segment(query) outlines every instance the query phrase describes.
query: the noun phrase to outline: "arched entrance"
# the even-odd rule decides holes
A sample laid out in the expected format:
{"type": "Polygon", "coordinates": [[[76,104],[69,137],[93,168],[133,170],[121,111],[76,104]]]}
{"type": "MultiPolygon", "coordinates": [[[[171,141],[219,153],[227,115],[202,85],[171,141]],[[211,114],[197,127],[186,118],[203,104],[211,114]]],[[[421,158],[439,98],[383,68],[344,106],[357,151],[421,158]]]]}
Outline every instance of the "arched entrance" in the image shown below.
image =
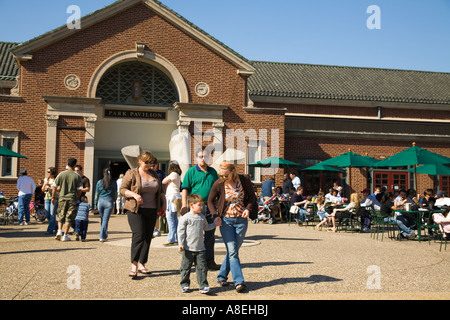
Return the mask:
{"type": "Polygon", "coordinates": [[[183,79],[181,89],[179,87],[181,76],[177,70],[165,59],[149,52],[137,58],[136,52],[130,52],[119,54],[107,60],[96,72],[91,81],[89,95],[102,100],[96,109],[97,120],[95,124],[95,134],[94,143],[95,147],[93,183],[101,178],[102,172],[105,167],[111,167],[115,179],[128,168],[120,151],[124,147],[130,145],[139,145],[144,149],[150,150],[157,157],[160,162],[161,169],[165,169],[170,158],[169,145],[172,132],[177,129],[178,112],[173,107],[175,103],[187,98],[187,91],[183,79]]]}

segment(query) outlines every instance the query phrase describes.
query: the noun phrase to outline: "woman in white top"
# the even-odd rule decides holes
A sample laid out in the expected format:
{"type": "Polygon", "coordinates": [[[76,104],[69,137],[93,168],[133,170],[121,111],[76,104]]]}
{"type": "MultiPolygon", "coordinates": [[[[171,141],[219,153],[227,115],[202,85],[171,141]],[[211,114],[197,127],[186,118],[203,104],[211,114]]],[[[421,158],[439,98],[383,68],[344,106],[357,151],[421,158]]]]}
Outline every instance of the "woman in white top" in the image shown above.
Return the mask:
{"type": "Polygon", "coordinates": [[[182,170],[176,161],[171,161],[169,165],[169,175],[163,179],[162,183],[167,184],[166,195],[166,200],[167,204],[166,209],[166,220],[167,218],[169,232],[168,233],[167,240],[164,244],[165,246],[177,244],[177,229],[178,225],[177,208],[173,201],[177,199],[181,199],[181,195],[180,191],[182,170]]]}

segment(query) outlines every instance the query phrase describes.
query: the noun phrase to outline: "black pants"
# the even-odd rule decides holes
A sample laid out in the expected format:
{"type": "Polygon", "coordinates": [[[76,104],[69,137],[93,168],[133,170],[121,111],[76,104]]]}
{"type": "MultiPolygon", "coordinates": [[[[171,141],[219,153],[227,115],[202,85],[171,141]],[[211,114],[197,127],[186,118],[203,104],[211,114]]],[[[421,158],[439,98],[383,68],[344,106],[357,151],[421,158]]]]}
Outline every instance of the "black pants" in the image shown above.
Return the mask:
{"type": "Polygon", "coordinates": [[[148,260],[148,255],[150,246],[157,217],[158,217],[156,209],[144,208],[140,208],[138,213],[127,212],[128,222],[132,232],[131,255],[131,262],[136,261],[144,265],[148,260]]]}

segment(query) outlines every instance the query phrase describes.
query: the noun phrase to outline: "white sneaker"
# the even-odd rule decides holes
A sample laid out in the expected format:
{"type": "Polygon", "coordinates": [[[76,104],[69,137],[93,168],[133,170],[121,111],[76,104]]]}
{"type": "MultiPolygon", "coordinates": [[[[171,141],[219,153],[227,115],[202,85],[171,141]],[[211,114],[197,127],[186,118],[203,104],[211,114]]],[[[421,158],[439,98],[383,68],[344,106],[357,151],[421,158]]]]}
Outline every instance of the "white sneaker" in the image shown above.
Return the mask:
{"type": "Polygon", "coordinates": [[[198,291],[202,294],[207,294],[210,290],[210,288],[208,287],[206,287],[201,289],[198,291]]]}
{"type": "Polygon", "coordinates": [[[66,234],[62,237],[61,241],[71,241],[71,240],[67,234],[66,234]]]}
{"type": "Polygon", "coordinates": [[[161,236],[161,234],[159,230],[160,229],[155,229],[153,233],[153,237],[157,237],[161,236]]]}
{"type": "Polygon", "coordinates": [[[58,230],[56,236],[55,235],[55,240],[61,240],[62,235],[62,231],[60,230],[58,230]]]}
{"type": "Polygon", "coordinates": [[[190,288],[188,287],[182,287],[182,293],[189,293],[190,292],[190,288]]]}

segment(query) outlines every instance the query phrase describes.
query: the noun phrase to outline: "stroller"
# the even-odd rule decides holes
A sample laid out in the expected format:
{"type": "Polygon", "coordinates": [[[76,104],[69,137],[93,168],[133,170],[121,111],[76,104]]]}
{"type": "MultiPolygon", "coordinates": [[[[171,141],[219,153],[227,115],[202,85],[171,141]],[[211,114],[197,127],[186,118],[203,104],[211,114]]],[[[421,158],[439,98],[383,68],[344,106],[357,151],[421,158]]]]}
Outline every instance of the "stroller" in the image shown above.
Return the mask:
{"type": "Polygon", "coordinates": [[[270,224],[272,224],[278,220],[281,219],[281,212],[279,201],[277,195],[273,195],[271,198],[266,201],[260,200],[258,204],[258,214],[256,219],[252,220],[252,224],[253,222],[255,224],[261,221],[265,222],[266,221],[270,224]],[[280,216],[280,218],[277,218],[277,216],[280,216]]]}
{"type": "Polygon", "coordinates": [[[46,219],[45,212],[44,202],[39,199],[37,201],[33,202],[30,203],[29,208],[31,215],[34,216],[36,220],[42,222],[46,219]]]}
{"type": "Polygon", "coordinates": [[[18,221],[18,202],[19,198],[17,197],[10,200],[9,204],[3,214],[2,224],[5,225],[9,224],[13,224],[18,221]]]}

